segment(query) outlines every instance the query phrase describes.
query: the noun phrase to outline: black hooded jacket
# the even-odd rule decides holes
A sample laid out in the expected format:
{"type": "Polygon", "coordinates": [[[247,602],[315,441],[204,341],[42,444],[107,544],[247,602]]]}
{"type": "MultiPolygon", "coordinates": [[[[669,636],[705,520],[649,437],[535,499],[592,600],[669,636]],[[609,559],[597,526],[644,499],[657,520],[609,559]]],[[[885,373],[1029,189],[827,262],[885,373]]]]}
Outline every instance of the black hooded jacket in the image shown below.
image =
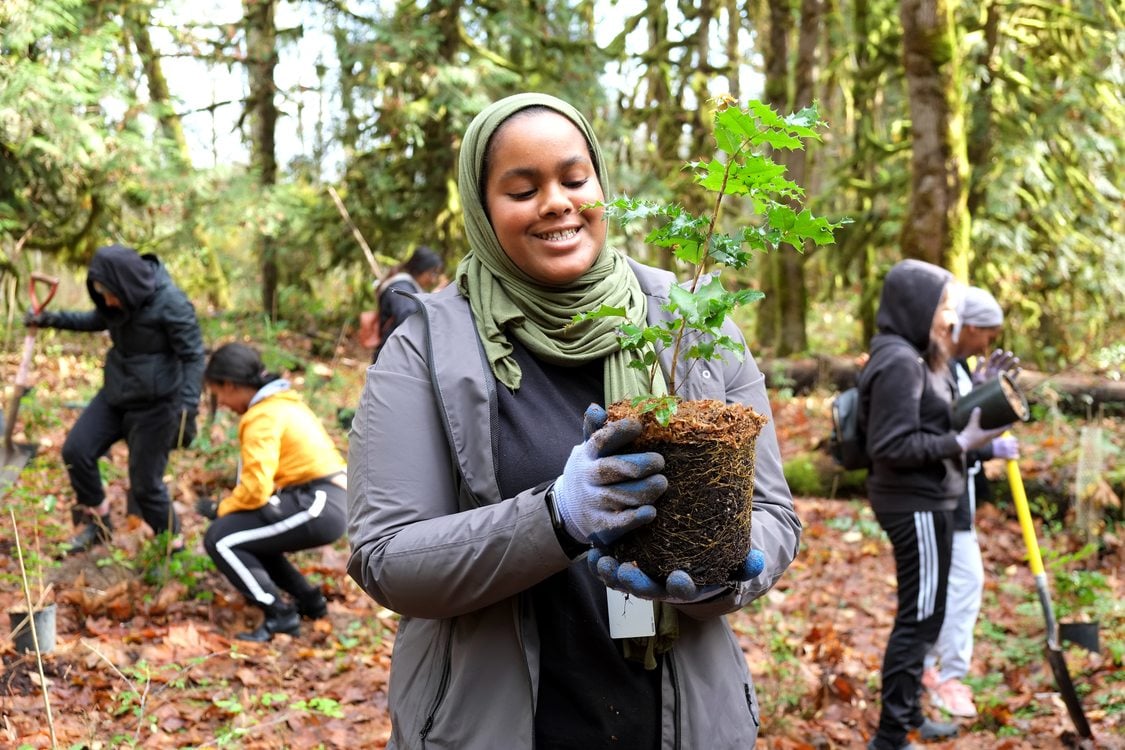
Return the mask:
{"type": "Polygon", "coordinates": [[[91,312],[56,312],[44,323],[55,328],[83,331],[108,330],[113,344],[105,359],[103,392],[110,405],[120,408],[134,408],[161,401],[194,411],[198,409],[205,358],[201,333],[193,306],[184,293],[175,286],[165,268],[153,254],[140,255],[134,250],[117,244],[97,249],[88,269],[87,288],[95,306],[91,312]],[[95,287],[96,281],[121,300],[123,308],[110,308],[95,287]]]}
{"type": "Polygon", "coordinates": [[[956,389],[947,366],[935,373],[926,363],[931,327],[945,288],[953,277],[947,271],[922,261],[906,260],[895,265],[885,279],[876,320],[878,332],[871,341],[870,358],[860,376],[860,420],[872,465],[868,478],[868,493],[873,509],[880,512],[907,512],[954,509],[965,488],[965,473],[961,449],[952,426],[951,407],[956,389]]]}

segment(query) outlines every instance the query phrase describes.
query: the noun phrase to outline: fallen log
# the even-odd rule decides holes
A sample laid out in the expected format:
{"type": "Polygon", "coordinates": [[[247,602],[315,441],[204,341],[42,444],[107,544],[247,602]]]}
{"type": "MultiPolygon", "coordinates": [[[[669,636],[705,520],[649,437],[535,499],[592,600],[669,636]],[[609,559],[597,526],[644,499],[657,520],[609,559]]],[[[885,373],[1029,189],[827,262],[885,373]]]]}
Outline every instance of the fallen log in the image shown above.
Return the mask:
{"type": "MultiPolygon", "coordinates": [[[[1101,413],[1108,415],[1125,414],[1125,382],[1096,374],[1072,372],[1048,373],[1024,369],[1016,380],[1030,402],[1056,407],[1066,413],[1084,416],[1101,413]]],[[[840,391],[855,385],[862,358],[853,356],[825,355],[810,358],[790,359],[761,359],[758,363],[766,377],[767,387],[775,390],[789,389],[796,395],[805,395],[817,389],[840,391]]]]}

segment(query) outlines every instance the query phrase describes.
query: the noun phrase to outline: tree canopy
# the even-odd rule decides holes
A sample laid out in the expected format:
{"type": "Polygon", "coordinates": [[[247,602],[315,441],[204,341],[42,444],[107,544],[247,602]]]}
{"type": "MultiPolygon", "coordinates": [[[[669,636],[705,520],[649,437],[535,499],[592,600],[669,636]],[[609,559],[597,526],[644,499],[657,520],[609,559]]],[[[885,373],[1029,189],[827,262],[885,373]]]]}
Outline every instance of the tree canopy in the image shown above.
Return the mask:
{"type": "MultiPolygon", "coordinates": [[[[953,0],[804,0],[647,0],[628,4],[602,0],[424,4],[320,0],[243,0],[241,13],[213,22],[198,5],[177,0],[9,0],[0,11],[0,244],[7,290],[33,267],[84,264],[96,247],[114,240],[162,255],[197,300],[216,309],[256,310],[300,325],[343,324],[371,300],[369,266],[326,189],[338,190],[355,225],[383,263],[394,263],[422,243],[440,248],[451,267],[465,251],[455,173],[460,134],[486,101],[521,90],[542,90],[567,98],[588,113],[606,148],[614,194],[688,201],[679,165],[706,149],[713,97],[758,98],[788,112],[815,102],[830,129],[822,144],[786,164],[816,213],[852,220],[834,247],[775,249],[742,274],[741,283],[768,293],[754,314],[755,348],[778,354],[864,349],[883,272],[903,257],[926,257],[993,291],[1010,315],[1005,344],[1046,369],[1082,360],[1120,366],[1125,260],[1120,164],[1125,136],[1123,21],[1119,4],[1102,0],[960,3],[953,0]],[[211,87],[211,103],[202,109],[186,104],[203,82],[182,72],[184,61],[236,85],[211,87]],[[190,149],[209,138],[211,153],[190,149]]],[[[614,237],[629,252],[644,253],[637,234],[614,237]]]]}

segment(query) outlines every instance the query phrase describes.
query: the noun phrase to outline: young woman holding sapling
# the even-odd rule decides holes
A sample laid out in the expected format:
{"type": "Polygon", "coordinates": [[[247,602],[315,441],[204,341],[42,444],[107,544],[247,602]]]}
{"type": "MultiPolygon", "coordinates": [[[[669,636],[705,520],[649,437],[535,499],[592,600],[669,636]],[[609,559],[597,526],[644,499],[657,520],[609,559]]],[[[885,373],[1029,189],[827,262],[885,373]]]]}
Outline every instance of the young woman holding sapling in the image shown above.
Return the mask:
{"type": "MultiPolygon", "coordinates": [[[[745,658],[724,616],[768,592],[798,552],[800,527],[782,471],[774,429],[768,424],[757,441],[752,553],[729,585],[698,587],[685,575],[658,582],[594,549],[655,518],[666,483],[660,454],[629,452],[641,424],[630,419],[607,423],[603,404],[648,392],[648,373],[626,366],[635,354],[619,350],[616,320],[605,318],[572,323],[574,315],[608,305],[623,307],[634,324],[662,320],[672,274],[630,261],[606,243],[607,227],[597,203],[607,195],[607,168],[589,124],[575,108],[553,97],[527,93],[498,101],[481,112],[467,129],[460,157],[459,187],[470,247],[449,288],[423,299],[422,312],[407,319],[389,338],[368,377],[351,433],[349,464],[349,573],[376,601],[403,615],[395,641],[389,696],[393,727],[390,747],[535,748],[672,747],[742,748],[753,746],[760,717],[745,658]],[[629,615],[609,603],[607,584],[658,601],[655,630],[633,629],[630,640],[610,637],[655,607],[631,596],[629,615]]],[[[682,364],[680,396],[746,403],[765,416],[771,414],[762,375],[752,358],[682,364]]],[[[742,342],[738,328],[728,322],[723,332],[742,342]]]]}

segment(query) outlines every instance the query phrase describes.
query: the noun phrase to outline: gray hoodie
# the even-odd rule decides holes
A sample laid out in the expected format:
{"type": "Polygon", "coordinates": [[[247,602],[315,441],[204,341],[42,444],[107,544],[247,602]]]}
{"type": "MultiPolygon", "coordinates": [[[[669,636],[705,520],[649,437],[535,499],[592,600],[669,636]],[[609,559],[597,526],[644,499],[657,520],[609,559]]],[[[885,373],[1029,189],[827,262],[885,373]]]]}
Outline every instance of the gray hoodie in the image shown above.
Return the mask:
{"type": "MultiPolygon", "coordinates": [[[[349,441],[349,574],[379,603],[403,615],[395,638],[389,700],[393,729],[389,748],[533,749],[540,643],[528,589],[572,564],[585,565],[583,557],[573,562],[558,544],[542,489],[528,489],[509,499],[499,496],[496,465],[496,384],[484,360],[466,300],[452,287],[424,298],[422,314],[411,316],[389,339],[376,365],[371,366],[349,441]]],[[[765,572],[714,600],[680,607],[680,635],[663,668],[662,748],[744,749],[754,745],[759,721],[757,701],[744,656],[725,616],[768,592],[799,552],[800,527],[783,474],[772,420],[757,441],[752,541],[766,556],[765,572]]],[[[746,403],[767,417],[771,414],[762,374],[749,354],[742,363],[731,357],[682,370],[687,397],[746,403]]],[[[636,264],[632,266],[649,300],[650,321],[663,318],[672,274],[636,264]]],[[[742,342],[738,328],[729,322],[723,332],[742,342]]],[[[597,684],[597,664],[590,664],[588,679],[597,684]]]]}
{"type": "Polygon", "coordinates": [[[904,260],[894,266],[885,279],[876,319],[878,334],[871,339],[870,358],[860,376],[860,423],[872,463],[868,478],[868,496],[876,512],[908,512],[932,510],[953,510],[965,487],[963,456],[952,427],[951,406],[956,389],[947,365],[934,372],[926,363],[932,322],[951,274],[935,265],[915,260],[904,260]]]}

